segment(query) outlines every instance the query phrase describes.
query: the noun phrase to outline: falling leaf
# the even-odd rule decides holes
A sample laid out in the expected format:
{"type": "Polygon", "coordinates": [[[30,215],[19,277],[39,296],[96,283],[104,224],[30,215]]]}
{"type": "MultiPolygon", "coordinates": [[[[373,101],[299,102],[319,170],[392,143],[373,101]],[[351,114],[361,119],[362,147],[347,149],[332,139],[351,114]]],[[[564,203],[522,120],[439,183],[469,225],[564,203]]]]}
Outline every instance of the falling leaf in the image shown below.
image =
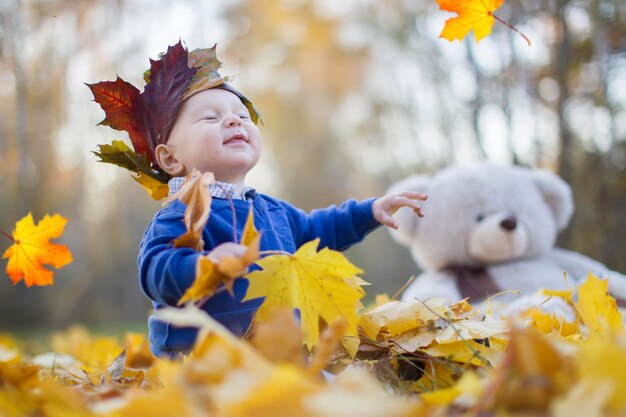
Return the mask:
{"type": "Polygon", "coordinates": [[[196,301],[209,297],[214,294],[218,287],[222,284],[233,295],[232,288],[235,280],[243,275],[247,272],[247,268],[255,262],[259,257],[260,236],[254,225],[254,219],[252,208],[249,212],[245,226],[242,235],[241,244],[248,247],[242,257],[225,256],[218,261],[213,260],[210,255],[199,256],[196,267],[196,277],[192,286],[188,288],[178,302],[178,306],[190,301],[196,301]]]}
{"type": "Polygon", "coordinates": [[[478,42],[491,33],[492,27],[496,19],[508,27],[521,35],[527,42],[530,46],[530,40],[509,23],[493,14],[504,2],[504,0],[437,0],[441,10],[456,13],[459,15],[447,20],[440,36],[450,41],[457,40],[461,40],[467,36],[470,30],[473,30],[476,42],[478,42]]]}
{"type": "Polygon", "coordinates": [[[186,205],[184,220],[187,232],[173,241],[174,247],[190,247],[198,250],[202,250],[204,245],[202,239],[202,234],[208,220],[210,212],[212,198],[208,186],[215,181],[213,173],[209,172],[201,173],[195,169],[192,173],[187,175],[184,183],[179,191],[167,199],[165,203],[178,199],[186,205]]]}
{"type": "Polygon", "coordinates": [[[17,222],[13,235],[14,244],[5,251],[3,258],[10,258],[6,270],[14,284],[19,282],[23,278],[26,286],[37,285],[53,285],[53,272],[43,267],[44,264],[53,266],[58,269],[72,262],[72,255],[66,246],[52,243],[48,240],[57,238],[62,235],[67,219],[57,214],[51,216],[47,215],[35,226],[31,213],[17,222]]]}
{"type": "Polygon", "coordinates": [[[608,337],[618,335],[624,333],[624,327],[622,322],[622,318],[617,308],[616,300],[608,294],[608,281],[602,280],[590,273],[586,281],[579,288],[578,302],[576,304],[576,309],[584,324],[589,328],[591,336],[608,337]]]}
{"type": "Polygon", "coordinates": [[[348,323],[346,335],[356,335],[357,307],[364,292],[359,285],[354,286],[354,280],[350,280],[352,276],[363,271],[353,265],[339,252],[325,248],[317,253],[316,249],[319,243],[319,238],[301,246],[294,255],[274,255],[261,259],[256,263],[263,269],[247,275],[250,284],[244,301],[262,297],[266,297],[255,318],[261,320],[267,319],[272,306],[298,308],[300,311],[305,344],[310,349],[319,343],[319,318],[323,319],[330,324],[342,316],[348,323]]]}

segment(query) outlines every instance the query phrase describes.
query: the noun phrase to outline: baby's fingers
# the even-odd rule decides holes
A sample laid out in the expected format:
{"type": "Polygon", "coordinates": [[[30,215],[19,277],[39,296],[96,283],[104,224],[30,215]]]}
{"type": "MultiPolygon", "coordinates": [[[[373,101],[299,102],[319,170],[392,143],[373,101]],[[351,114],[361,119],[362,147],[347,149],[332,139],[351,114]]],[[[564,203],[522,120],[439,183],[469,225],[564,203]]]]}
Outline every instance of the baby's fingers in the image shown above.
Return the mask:
{"type": "Polygon", "coordinates": [[[380,217],[381,218],[377,220],[382,224],[395,230],[397,230],[399,226],[396,220],[390,215],[386,213],[381,213],[380,217]]]}
{"type": "Polygon", "coordinates": [[[416,200],[423,201],[427,200],[428,196],[422,193],[411,191],[406,191],[399,194],[403,200],[402,200],[405,204],[402,205],[404,206],[412,208],[419,217],[425,217],[421,206],[416,200]]]}
{"type": "MultiPolygon", "coordinates": [[[[411,208],[421,217],[423,216],[422,209],[419,203],[414,199],[407,197],[401,195],[398,195],[393,203],[393,210],[394,212],[398,209],[402,207],[407,207],[411,208]]],[[[424,194],[418,194],[421,196],[424,194]]]]}
{"type": "Polygon", "coordinates": [[[398,195],[411,199],[416,200],[425,201],[428,199],[428,195],[423,193],[421,193],[414,191],[404,191],[406,192],[402,192],[398,195]]]}

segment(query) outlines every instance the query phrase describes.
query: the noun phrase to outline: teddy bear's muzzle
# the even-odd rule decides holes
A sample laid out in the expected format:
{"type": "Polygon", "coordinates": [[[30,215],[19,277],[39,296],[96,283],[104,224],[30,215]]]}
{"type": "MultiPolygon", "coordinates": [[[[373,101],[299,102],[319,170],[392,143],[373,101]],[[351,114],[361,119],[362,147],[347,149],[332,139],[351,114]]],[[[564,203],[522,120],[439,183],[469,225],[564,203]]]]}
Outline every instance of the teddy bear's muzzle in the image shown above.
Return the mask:
{"type": "Polygon", "coordinates": [[[498,212],[487,216],[477,223],[470,232],[467,247],[468,253],[473,260],[483,263],[489,263],[506,261],[523,257],[528,249],[529,241],[528,232],[522,223],[520,223],[515,215],[509,212],[498,212]]]}

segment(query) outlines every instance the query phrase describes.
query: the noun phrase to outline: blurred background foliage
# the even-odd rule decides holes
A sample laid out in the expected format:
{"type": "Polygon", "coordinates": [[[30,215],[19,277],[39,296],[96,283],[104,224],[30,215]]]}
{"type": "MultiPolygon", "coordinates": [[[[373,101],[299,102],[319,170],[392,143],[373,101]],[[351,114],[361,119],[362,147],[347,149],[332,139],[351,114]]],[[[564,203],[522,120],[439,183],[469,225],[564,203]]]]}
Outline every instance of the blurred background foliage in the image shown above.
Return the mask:
{"type": "MultiPolygon", "coordinates": [[[[476,45],[471,36],[461,42],[450,43],[437,37],[449,15],[438,10],[435,0],[217,0],[209,2],[198,0],[0,0],[0,229],[10,233],[16,222],[30,211],[37,218],[57,212],[70,219],[62,241],[74,252],[75,262],[57,273],[54,287],[28,288],[0,278],[0,330],[60,328],[76,321],[95,326],[146,320],[150,307],[137,282],[136,257],[141,234],[158,207],[122,169],[97,163],[91,152],[98,144],[126,138],[124,133],[95,125],[105,117],[83,83],[114,79],[116,74],[140,87],[149,60],[182,37],[190,49],[218,44],[218,53],[225,66],[223,73],[237,75],[234,84],[253,100],[263,115],[264,156],[248,180],[262,191],[286,199],[307,210],[353,198],[381,195],[389,184],[414,172],[431,173],[454,164],[490,161],[545,168],[558,172],[574,187],[576,215],[558,244],[595,258],[626,273],[626,3],[622,0],[507,0],[497,15],[512,22],[532,40],[532,46],[502,25],[496,25],[492,35],[476,45]]],[[[383,229],[377,231],[347,255],[366,272],[365,278],[373,284],[367,293],[396,292],[417,269],[406,250],[393,243],[383,229]]],[[[0,247],[3,252],[10,244],[8,238],[0,247]]]]}

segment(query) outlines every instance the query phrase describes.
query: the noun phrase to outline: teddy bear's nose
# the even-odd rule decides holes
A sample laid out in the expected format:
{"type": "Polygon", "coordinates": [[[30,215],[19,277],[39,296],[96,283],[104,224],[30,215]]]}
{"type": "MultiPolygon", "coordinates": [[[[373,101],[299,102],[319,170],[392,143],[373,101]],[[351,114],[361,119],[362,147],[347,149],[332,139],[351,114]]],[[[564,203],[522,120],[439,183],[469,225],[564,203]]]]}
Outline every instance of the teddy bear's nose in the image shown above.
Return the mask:
{"type": "Polygon", "coordinates": [[[510,216],[501,221],[500,226],[507,231],[512,231],[516,229],[517,225],[517,221],[516,217],[512,216],[510,216]]]}

